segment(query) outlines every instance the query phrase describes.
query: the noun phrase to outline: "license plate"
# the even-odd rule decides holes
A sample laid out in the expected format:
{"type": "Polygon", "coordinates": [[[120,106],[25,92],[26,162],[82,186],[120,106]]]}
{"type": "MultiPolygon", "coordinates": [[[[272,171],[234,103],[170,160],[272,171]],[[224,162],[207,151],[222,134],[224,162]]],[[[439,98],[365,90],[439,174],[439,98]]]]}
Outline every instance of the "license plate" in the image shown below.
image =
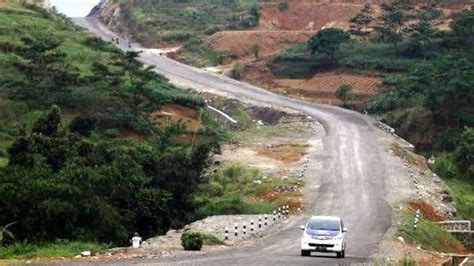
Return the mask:
{"type": "Polygon", "coordinates": [[[326,251],[327,249],[327,247],[323,246],[316,246],[316,250],[319,251],[326,251]]]}

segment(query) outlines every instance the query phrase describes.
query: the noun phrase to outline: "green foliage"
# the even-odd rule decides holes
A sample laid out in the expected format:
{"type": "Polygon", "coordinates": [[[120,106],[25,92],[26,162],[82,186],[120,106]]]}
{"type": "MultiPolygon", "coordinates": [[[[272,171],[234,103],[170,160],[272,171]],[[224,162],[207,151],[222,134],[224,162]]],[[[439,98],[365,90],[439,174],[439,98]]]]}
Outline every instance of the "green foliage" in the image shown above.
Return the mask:
{"type": "Polygon", "coordinates": [[[336,97],[343,102],[343,105],[347,105],[348,101],[352,100],[353,96],[352,91],[352,86],[347,84],[343,84],[339,86],[336,91],[336,97]]]}
{"type": "Polygon", "coordinates": [[[232,69],[229,74],[230,77],[237,80],[241,80],[242,78],[242,73],[243,69],[242,65],[238,62],[236,63],[235,63],[232,69]]]}
{"type": "Polygon", "coordinates": [[[407,6],[402,1],[398,1],[391,4],[392,5],[383,4],[382,8],[384,12],[381,17],[383,25],[375,28],[378,34],[376,40],[387,43],[393,43],[395,52],[397,51],[398,44],[403,40],[403,33],[406,27],[407,16],[405,11],[407,6]]]}
{"type": "Polygon", "coordinates": [[[437,157],[433,166],[434,171],[438,174],[443,177],[450,178],[456,177],[458,174],[458,170],[456,166],[451,159],[447,154],[442,154],[437,157]]]}
{"type": "Polygon", "coordinates": [[[466,127],[459,138],[455,149],[453,155],[455,161],[462,173],[469,177],[474,178],[474,127],[466,127]]]}
{"type": "Polygon", "coordinates": [[[341,44],[350,40],[350,35],[346,32],[340,29],[334,28],[327,28],[320,31],[313,36],[308,40],[308,46],[312,54],[316,52],[328,55],[333,63],[334,61],[335,54],[339,48],[341,44]]]}
{"type": "Polygon", "coordinates": [[[461,178],[456,178],[446,179],[445,181],[450,189],[452,195],[454,199],[457,213],[455,214],[461,219],[465,219],[473,221],[474,213],[474,186],[471,178],[467,177],[461,178]]]}
{"type": "Polygon", "coordinates": [[[360,33],[364,33],[365,29],[373,20],[373,19],[372,15],[373,11],[370,5],[371,4],[366,4],[361,11],[354,16],[348,21],[356,25],[359,34],[360,33]]]}
{"type": "Polygon", "coordinates": [[[452,235],[435,222],[420,217],[417,229],[414,229],[414,224],[415,212],[408,210],[399,212],[400,222],[398,225],[398,232],[404,239],[410,243],[414,243],[421,246],[422,248],[434,251],[443,252],[457,252],[456,247],[462,247],[462,244],[452,235]]]}
{"type": "Polygon", "coordinates": [[[418,11],[417,16],[420,20],[427,21],[429,21],[440,18],[442,16],[442,12],[436,8],[432,6],[422,6],[418,11]]]}
{"type": "Polygon", "coordinates": [[[260,46],[256,43],[251,46],[250,50],[254,56],[256,62],[260,60],[259,54],[260,50],[260,46]]]}
{"type": "Polygon", "coordinates": [[[181,244],[185,250],[192,251],[198,251],[202,249],[202,247],[204,239],[202,234],[197,232],[195,232],[185,231],[181,236],[181,244]]]}
{"type": "Polygon", "coordinates": [[[217,238],[216,236],[210,234],[202,233],[201,234],[203,237],[203,244],[206,245],[224,245],[225,243],[217,238]]]}
{"type": "Polygon", "coordinates": [[[225,59],[233,55],[229,52],[216,51],[211,45],[207,44],[202,41],[195,38],[190,40],[183,45],[183,50],[179,56],[180,60],[188,64],[199,67],[204,67],[215,66],[222,63],[225,59]]]}
{"type": "Polygon", "coordinates": [[[173,127],[145,142],[138,144],[127,142],[122,144],[99,141],[95,143],[67,130],[61,122],[59,107],[53,106],[51,110],[37,120],[33,129],[29,134],[16,140],[8,150],[9,156],[9,165],[0,170],[0,225],[12,220],[17,222],[12,231],[19,240],[40,241],[50,241],[58,238],[87,241],[103,241],[117,243],[126,243],[128,232],[137,232],[146,237],[167,231],[170,226],[180,226],[194,218],[195,210],[192,200],[192,196],[198,185],[203,182],[201,175],[208,164],[208,157],[217,147],[215,143],[197,143],[192,147],[172,143],[169,138],[173,137],[173,127]]]}
{"type": "Polygon", "coordinates": [[[78,255],[83,251],[88,250],[95,254],[108,248],[106,245],[101,244],[78,242],[58,242],[60,241],[49,244],[43,245],[37,245],[25,243],[17,243],[0,249],[0,259],[28,259],[36,257],[44,258],[45,257],[73,257],[78,255]]]}
{"type": "Polygon", "coordinates": [[[161,42],[180,42],[191,40],[191,36],[198,38],[203,37],[203,34],[212,34],[216,28],[222,30],[251,28],[257,26],[260,16],[256,0],[209,0],[203,1],[197,0],[177,1],[165,0],[161,1],[147,0],[139,0],[132,2],[124,0],[120,0],[116,2],[120,7],[121,12],[120,21],[117,26],[124,32],[128,33],[135,39],[141,43],[150,46],[156,45],[161,42]],[[185,38],[175,35],[171,39],[167,32],[187,32],[185,38]]]}
{"type": "Polygon", "coordinates": [[[72,132],[76,132],[83,136],[90,136],[91,133],[95,128],[97,121],[94,117],[88,117],[78,116],[73,119],[69,124],[69,130],[72,132]]]}
{"type": "Polygon", "coordinates": [[[437,51],[439,51],[436,41],[439,40],[440,33],[435,29],[426,21],[421,21],[413,28],[413,32],[406,48],[404,52],[406,57],[415,58],[431,59],[437,56],[437,51]]]}
{"type": "Polygon", "coordinates": [[[0,126],[0,131],[10,134],[33,126],[28,117],[55,104],[81,116],[96,118],[96,127],[100,133],[108,128],[127,128],[146,135],[151,134],[154,126],[149,120],[149,115],[167,104],[174,103],[195,108],[203,106],[203,100],[191,96],[186,92],[171,85],[161,76],[137,61],[138,53],[134,52],[123,53],[108,43],[84,33],[64,17],[51,13],[47,18],[31,10],[23,12],[9,13],[0,9],[0,48],[0,69],[4,70],[0,76],[1,107],[0,124],[9,126],[0,126]]]}
{"type": "Polygon", "coordinates": [[[246,167],[237,163],[227,163],[213,174],[208,177],[208,182],[204,184],[200,185],[200,191],[195,197],[196,204],[200,205],[199,216],[204,217],[214,215],[247,214],[256,214],[269,213],[279,204],[284,204],[278,200],[270,201],[261,201],[255,198],[262,194],[273,190],[280,185],[291,186],[296,185],[296,180],[288,179],[264,179],[261,173],[255,169],[246,167]],[[253,182],[257,180],[261,181],[260,185],[253,182]]]}
{"type": "Polygon", "coordinates": [[[474,46],[474,28],[471,26],[474,25],[474,9],[472,6],[470,9],[464,10],[455,16],[452,25],[452,33],[450,37],[447,41],[451,46],[458,47],[468,50],[472,50],[474,46]]]}
{"type": "MultiPolygon", "coordinates": [[[[6,239],[14,240],[15,238],[13,234],[10,230],[7,229],[17,223],[15,222],[11,223],[10,223],[4,226],[0,226],[0,248],[2,247],[6,239]]],[[[1,255],[0,257],[1,259],[1,255]]]]}

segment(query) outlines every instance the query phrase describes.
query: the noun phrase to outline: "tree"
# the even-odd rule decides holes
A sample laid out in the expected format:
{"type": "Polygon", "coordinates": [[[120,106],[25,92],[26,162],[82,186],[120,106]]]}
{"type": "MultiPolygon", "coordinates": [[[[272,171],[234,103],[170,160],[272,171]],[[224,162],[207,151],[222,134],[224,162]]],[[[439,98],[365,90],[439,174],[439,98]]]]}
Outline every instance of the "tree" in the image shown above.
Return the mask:
{"type": "Polygon", "coordinates": [[[32,132],[49,136],[51,136],[55,135],[58,131],[60,125],[61,119],[61,111],[59,107],[55,105],[51,107],[51,109],[47,113],[39,118],[35,123],[33,127],[32,132]]]}
{"type": "Polygon", "coordinates": [[[327,55],[331,58],[331,62],[334,63],[335,55],[341,44],[350,40],[350,35],[346,32],[340,29],[334,28],[327,28],[320,31],[311,37],[308,42],[308,46],[312,54],[316,52],[327,55]]]}
{"type": "Polygon", "coordinates": [[[4,243],[5,239],[9,238],[11,239],[15,239],[14,235],[13,234],[8,228],[17,223],[15,221],[4,226],[0,226],[0,249],[4,243]]]}
{"type": "Polygon", "coordinates": [[[94,130],[96,125],[97,119],[96,119],[92,117],[88,117],[78,116],[73,119],[69,124],[69,130],[72,132],[76,132],[83,136],[90,136],[90,132],[94,130]]]}
{"type": "Polygon", "coordinates": [[[454,46],[463,48],[468,49],[472,49],[474,46],[474,7],[469,8],[471,9],[464,10],[455,16],[451,26],[452,30],[452,34],[450,37],[452,38],[451,42],[454,46]]]}
{"type": "Polygon", "coordinates": [[[238,62],[236,63],[235,63],[231,71],[230,72],[229,76],[234,79],[238,80],[242,79],[242,75],[243,69],[242,65],[238,62]]]}
{"type": "Polygon", "coordinates": [[[468,176],[474,177],[474,127],[466,127],[461,135],[456,149],[454,152],[454,156],[455,160],[459,167],[462,172],[468,176]]]}
{"type": "Polygon", "coordinates": [[[370,5],[371,4],[366,4],[360,12],[350,19],[350,22],[356,24],[358,32],[366,33],[365,32],[365,31],[367,27],[373,20],[372,15],[373,11],[370,5]]]}
{"type": "Polygon", "coordinates": [[[352,89],[353,91],[353,89],[351,85],[345,84],[343,84],[339,86],[336,91],[336,97],[342,102],[344,106],[347,106],[347,103],[353,99],[352,89]]]}
{"type": "Polygon", "coordinates": [[[249,14],[251,25],[251,26],[255,26],[258,25],[260,17],[260,11],[258,5],[253,5],[250,10],[249,14]]]}
{"type": "Polygon", "coordinates": [[[425,21],[421,21],[413,27],[413,32],[410,37],[411,38],[406,49],[404,53],[408,56],[414,58],[418,58],[429,59],[434,57],[437,53],[437,47],[436,42],[440,35],[439,31],[433,28],[429,23],[425,21]]]}
{"type": "Polygon", "coordinates": [[[59,47],[61,43],[46,37],[38,37],[34,38],[26,37],[21,40],[26,48],[15,50],[15,53],[23,59],[16,66],[21,73],[23,73],[24,79],[11,85],[14,89],[10,96],[13,99],[29,101],[31,103],[44,106],[56,101],[56,96],[69,92],[68,87],[74,85],[80,84],[80,80],[76,70],[67,61],[64,53],[60,52],[59,47]]]}
{"type": "Polygon", "coordinates": [[[377,27],[376,29],[379,34],[379,40],[384,42],[393,43],[395,51],[397,50],[398,44],[403,39],[402,34],[405,24],[406,18],[403,10],[403,6],[394,4],[384,9],[384,14],[382,15],[383,25],[382,27],[377,27]]]}
{"type": "Polygon", "coordinates": [[[259,56],[260,46],[256,43],[252,45],[250,49],[253,54],[254,54],[255,60],[255,61],[259,61],[259,56]]]}

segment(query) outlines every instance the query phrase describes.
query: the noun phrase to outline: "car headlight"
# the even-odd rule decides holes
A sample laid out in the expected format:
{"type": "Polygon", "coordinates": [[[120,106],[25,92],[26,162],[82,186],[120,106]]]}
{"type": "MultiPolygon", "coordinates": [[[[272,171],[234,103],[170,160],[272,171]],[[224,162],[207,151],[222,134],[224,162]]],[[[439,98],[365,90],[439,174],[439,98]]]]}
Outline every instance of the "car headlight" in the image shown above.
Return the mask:
{"type": "Polygon", "coordinates": [[[342,240],[343,238],[343,236],[342,235],[338,235],[332,238],[335,240],[342,240]]]}

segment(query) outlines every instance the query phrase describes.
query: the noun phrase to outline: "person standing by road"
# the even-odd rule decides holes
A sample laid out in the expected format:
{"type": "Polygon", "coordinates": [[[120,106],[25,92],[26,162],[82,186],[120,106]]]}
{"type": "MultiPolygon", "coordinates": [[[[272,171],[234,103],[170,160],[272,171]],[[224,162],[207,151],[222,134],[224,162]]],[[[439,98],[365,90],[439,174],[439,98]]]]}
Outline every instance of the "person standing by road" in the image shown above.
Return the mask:
{"type": "Polygon", "coordinates": [[[139,236],[137,232],[135,232],[134,235],[130,241],[132,243],[132,247],[135,248],[139,248],[142,242],[142,238],[140,237],[139,236]]]}

